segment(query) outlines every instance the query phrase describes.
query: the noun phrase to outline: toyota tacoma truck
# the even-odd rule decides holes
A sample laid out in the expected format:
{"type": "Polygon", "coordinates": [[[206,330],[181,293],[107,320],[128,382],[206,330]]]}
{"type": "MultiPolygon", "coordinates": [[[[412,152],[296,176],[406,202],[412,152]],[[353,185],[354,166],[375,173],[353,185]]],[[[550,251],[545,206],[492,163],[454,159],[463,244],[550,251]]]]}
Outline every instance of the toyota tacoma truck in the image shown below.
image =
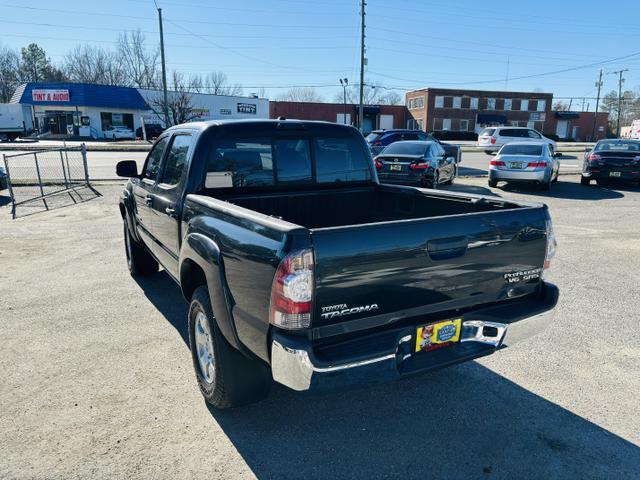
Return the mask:
{"type": "Polygon", "coordinates": [[[190,123],[173,127],[159,135],[139,174],[134,161],[119,162],[116,173],[129,179],[120,199],[127,264],[132,275],[152,275],[161,267],[177,282],[189,304],[187,317],[190,349],[198,385],[207,402],[220,409],[253,402],[266,396],[274,380],[296,391],[329,391],[396,379],[488,355],[541,331],[552,319],[560,291],[543,278],[557,247],[547,206],[499,198],[379,183],[366,141],[355,128],[331,123],[287,120],[190,123]]]}

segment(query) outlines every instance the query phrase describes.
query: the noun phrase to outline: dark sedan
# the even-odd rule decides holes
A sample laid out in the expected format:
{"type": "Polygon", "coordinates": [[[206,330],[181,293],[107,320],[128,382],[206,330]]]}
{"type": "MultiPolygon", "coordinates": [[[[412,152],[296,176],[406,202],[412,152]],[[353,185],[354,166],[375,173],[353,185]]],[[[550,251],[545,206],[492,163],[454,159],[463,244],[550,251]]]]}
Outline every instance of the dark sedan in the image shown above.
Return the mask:
{"type": "Polygon", "coordinates": [[[591,151],[588,151],[585,155],[581,180],[581,184],[589,185],[592,179],[599,183],[613,181],[627,181],[640,182],[640,141],[634,140],[611,139],[599,141],[591,151]]]}
{"type": "Polygon", "coordinates": [[[430,188],[436,188],[441,184],[448,184],[452,183],[457,174],[457,164],[455,158],[448,155],[440,144],[435,141],[400,141],[387,146],[374,160],[380,183],[396,183],[423,186],[430,188]]]}

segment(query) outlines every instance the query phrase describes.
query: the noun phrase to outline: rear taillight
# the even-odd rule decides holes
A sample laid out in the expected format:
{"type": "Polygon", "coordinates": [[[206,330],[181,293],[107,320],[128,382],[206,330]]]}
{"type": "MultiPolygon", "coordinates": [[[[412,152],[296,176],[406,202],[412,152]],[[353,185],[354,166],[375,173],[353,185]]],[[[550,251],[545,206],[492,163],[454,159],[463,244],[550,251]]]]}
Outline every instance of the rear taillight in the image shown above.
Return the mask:
{"type": "Polygon", "coordinates": [[[548,269],[550,267],[550,263],[556,252],[557,243],[551,219],[547,218],[545,222],[546,224],[546,251],[544,263],[544,269],[548,269]]]}
{"type": "Polygon", "coordinates": [[[430,164],[426,163],[413,163],[409,165],[409,168],[412,170],[423,170],[428,168],[430,164]]]}
{"type": "Polygon", "coordinates": [[[495,137],[491,137],[490,142],[492,143],[490,144],[494,144],[496,143],[496,139],[495,137]]]}
{"type": "Polygon", "coordinates": [[[311,327],[312,300],[314,287],[313,270],[313,249],[305,249],[287,255],[281,262],[277,269],[272,285],[270,307],[270,323],[275,326],[287,329],[298,329],[311,327]]]}
{"type": "Polygon", "coordinates": [[[374,158],[374,163],[377,170],[382,169],[383,165],[381,161],[376,158],[374,158]]]}
{"type": "Polygon", "coordinates": [[[382,142],[380,141],[376,141],[371,144],[374,146],[382,146],[382,142]]]}
{"type": "Polygon", "coordinates": [[[506,166],[505,162],[500,160],[496,160],[494,157],[492,160],[491,158],[490,165],[493,166],[506,166]]]}
{"type": "Polygon", "coordinates": [[[536,168],[541,167],[546,167],[548,163],[544,162],[529,162],[527,165],[527,167],[532,167],[536,168]]]}
{"type": "Polygon", "coordinates": [[[595,164],[595,165],[599,164],[600,160],[601,160],[601,156],[593,153],[589,155],[588,159],[591,164],[595,164]]]}

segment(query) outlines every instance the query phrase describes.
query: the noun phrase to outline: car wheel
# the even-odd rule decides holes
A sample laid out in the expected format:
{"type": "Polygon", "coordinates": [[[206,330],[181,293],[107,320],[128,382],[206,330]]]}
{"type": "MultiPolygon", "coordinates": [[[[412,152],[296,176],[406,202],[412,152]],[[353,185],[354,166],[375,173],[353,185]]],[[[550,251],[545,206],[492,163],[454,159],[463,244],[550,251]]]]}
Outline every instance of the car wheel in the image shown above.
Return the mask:
{"type": "Polygon", "coordinates": [[[207,287],[201,284],[194,292],[190,303],[188,315],[189,341],[193,363],[199,388],[206,401],[217,409],[223,409],[256,402],[267,396],[272,382],[270,373],[266,365],[257,360],[250,359],[229,345],[218,326],[213,313],[207,287]]]}
{"type": "Polygon", "coordinates": [[[444,184],[449,185],[453,184],[455,177],[457,177],[458,166],[454,166],[454,170],[451,177],[445,182],[443,182],[444,184]]]}
{"type": "Polygon", "coordinates": [[[580,181],[581,185],[588,186],[590,185],[591,181],[591,180],[589,177],[581,176],[580,181]]]}
{"type": "Polygon", "coordinates": [[[494,188],[496,188],[498,184],[498,182],[497,180],[489,179],[488,182],[489,187],[494,188]]]}
{"type": "Polygon", "coordinates": [[[547,182],[545,182],[541,183],[540,186],[541,190],[545,191],[549,191],[551,187],[552,182],[552,178],[551,176],[547,182]]]}
{"type": "Polygon", "coordinates": [[[158,272],[159,264],[148,251],[145,246],[137,242],[131,235],[131,233],[128,227],[128,222],[126,219],[123,223],[124,227],[124,237],[126,258],[128,268],[132,276],[147,276],[158,272]]]}
{"type": "Polygon", "coordinates": [[[428,180],[427,182],[428,188],[435,189],[437,189],[440,182],[439,176],[439,172],[435,171],[432,179],[428,180]]]}

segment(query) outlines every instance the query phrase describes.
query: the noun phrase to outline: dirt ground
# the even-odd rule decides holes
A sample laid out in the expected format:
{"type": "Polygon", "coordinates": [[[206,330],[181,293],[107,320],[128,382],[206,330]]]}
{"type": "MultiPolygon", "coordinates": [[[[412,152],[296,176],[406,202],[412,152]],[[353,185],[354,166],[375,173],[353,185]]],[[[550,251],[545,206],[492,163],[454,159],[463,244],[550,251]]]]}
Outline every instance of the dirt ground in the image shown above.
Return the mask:
{"type": "MultiPolygon", "coordinates": [[[[565,177],[550,193],[494,190],[499,195],[549,203],[560,246],[549,277],[562,291],[555,324],[538,337],[484,359],[394,383],[332,395],[303,396],[276,385],[267,401],[222,413],[208,408],[197,390],[186,339],[186,305],[176,285],[163,272],[144,280],[134,280],[126,270],[117,200],[121,186],[115,183],[96,185],[101,197],[85,191],[75,200],[61,199],[47,212],[40,206],[24,207],[13,221],[7,199],[0,194],[0,323],[2,329],[0,363],[0,479],[150,478],[297,478],[568,478],[640,478],[640,326],[640,189],[581,187],[575,177],[565,177]]],[[[461,179],[452,189],[490,193],[483,179],[461,179]]]]}

